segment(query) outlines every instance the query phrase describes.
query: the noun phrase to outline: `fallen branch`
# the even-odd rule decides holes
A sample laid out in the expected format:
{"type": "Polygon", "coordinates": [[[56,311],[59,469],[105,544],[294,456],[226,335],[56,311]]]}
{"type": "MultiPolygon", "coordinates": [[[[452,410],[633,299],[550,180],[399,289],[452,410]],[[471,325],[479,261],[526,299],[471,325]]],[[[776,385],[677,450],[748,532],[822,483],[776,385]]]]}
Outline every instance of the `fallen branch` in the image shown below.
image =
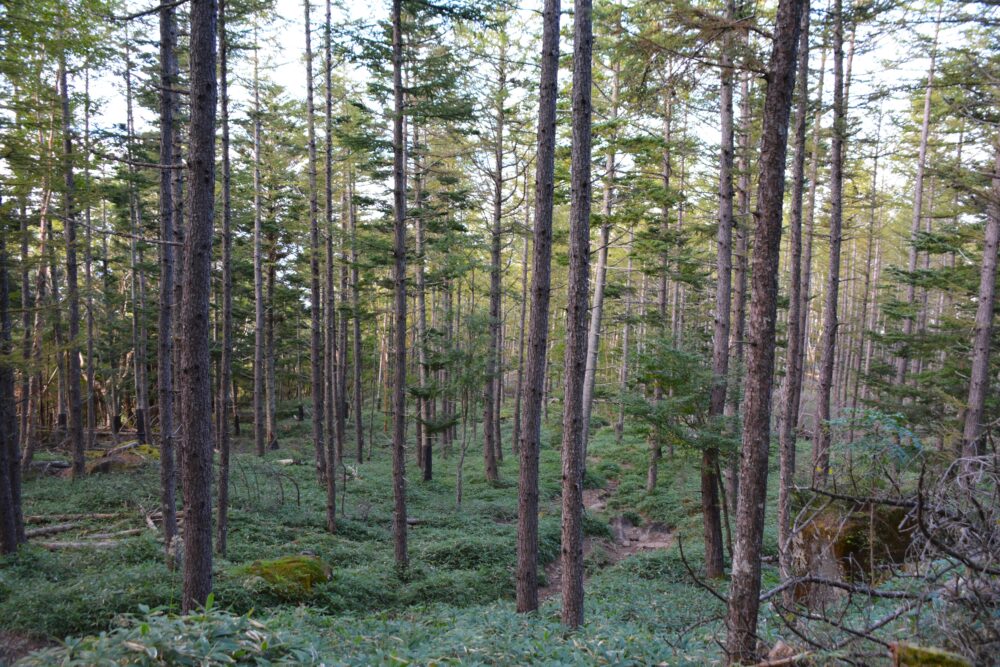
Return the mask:
{"type": "Polygon", "coordinates": [[[38,515],[29,516],[25,517],[25,522],[29,524],[47,523],[57,521],[74,521],[112,519],[121,516],[117,513],[78,513],[74,514],[38,515]]]}
{"type": "Polygon", "coordinates": [[[121,544],[121,541],[86,541],[82,542],[43,542],[38,545],[51,551],[62,549],[103,549],[116,547],[121,544]]]}
{"type": "Polygon", "coordinates": [[[26,531],[25,536],[29,539],[34,537],[38,537],[66,532],[79,528],[81,524],[78,522],[56,524],[26,531]]]}
{"type": "Polygon", "coordinates": [[[872,597],[895,599],[910,599],[919,600],[928,599],[931,595],[924,593],[913,593],[906,591],[886,591],[872,588],[867,586],[850,584],[832,579],[813,576],[805,576],[788,580],[777,587],[770,590],[760,596],[759,601],[764,602],[785,590],[799,584],[818,584],[872,597]]]}
{"type": "Polygon", "coordinates": [[[120,531],[88,534],[81,537],[88,539],[99,539],[97,540],[136,535],[143,533],[145,529],[128,529],[120,531]]]}

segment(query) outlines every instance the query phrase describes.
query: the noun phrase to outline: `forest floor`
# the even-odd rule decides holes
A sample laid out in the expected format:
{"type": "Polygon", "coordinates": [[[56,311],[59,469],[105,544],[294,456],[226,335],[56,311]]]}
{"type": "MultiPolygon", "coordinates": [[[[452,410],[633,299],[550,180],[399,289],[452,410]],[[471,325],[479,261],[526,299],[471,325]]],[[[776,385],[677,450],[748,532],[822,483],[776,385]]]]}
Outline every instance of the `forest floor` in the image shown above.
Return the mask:
{"type": "MultiPolygon", "coordinates": [[[[698,462],[700,452],[678,448],[675,457],[663,459],[658,488],[649,495],[645,490],[647,447],[642,437],[627,435],[619,446],[610,428],[595,429],[586,476],[586,626],[571,634],[559,625],[560,464],[558,431],[542,430],[539,538],[543,604],[537,616],[516,614],[513,605],[517,501],[516,460],[509,452],[510,436],[506,419],[503,442],[508,446],[499,484],[485,482],[480,452],[471,446],[465,461],[463,503],[455,505],[456,456],[436,458],[434,481],[420,481],[414,461],[409,460],[408,495],[410,567],[402,574],[394,566],[391,536],[391,465],[387,436],[376,430],[372,461],[346,464],[337,535],[325,532],[325,499],[312,463],[309,423],[283,422],[280,448],[261,459],[252,455],[247,437],[237,439],[230,476],[230,532],[228,553],[214,562],[214,606],[235,614],[250,614],[324,664],[720,664],[723,606],[689,575],[702,567],[698,462]],[[302,554],[316,555],[329,565],[331,577],[306,589],[269,582],[254,573],[253,563],[302,554]]],[[[49,475],[28,478],[24,491],[25,514],[37,518],[30,528],[60,528],[34,537],[16,556],[0,560],[0,631],[22,643],[14,652],[137,623],[152,611],[177,611],[180,595],[180,573],[166,568],[158,528],[159,467],[153,451],[144,451],[145,463],[76,480],[49,475]]],[[[764,551],[772,557],[776,550],[773,526],[767,526],[764,551]]],[[[776,567],[764,565],[764,588],[777,583],[776,567]]],[[[61,453],[42,451],[39,457],[62,458],[61,453]]],[[[12,651],[0,655],[0,665],[11,661],[12,651]]],[[[773,635],[775,628],[763,622],[762,632],[773,635]]]]}

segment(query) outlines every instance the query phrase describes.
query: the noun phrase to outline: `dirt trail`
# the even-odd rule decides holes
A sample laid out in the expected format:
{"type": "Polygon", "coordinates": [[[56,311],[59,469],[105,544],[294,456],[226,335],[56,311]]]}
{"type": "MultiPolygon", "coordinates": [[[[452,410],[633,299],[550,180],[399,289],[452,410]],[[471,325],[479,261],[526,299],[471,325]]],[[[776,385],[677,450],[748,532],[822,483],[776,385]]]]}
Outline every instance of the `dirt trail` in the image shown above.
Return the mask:
{"type": "MultiPolygon", "coordinates": [[[[615,516],[610,522],[613,539],[585,537],[583,547],[585,558],[597,546],[601,547],[607,555],[607,563],[604,567],[609,567],[641,551],[645,551],[669,548],[673,543],[673,533],[666,525],[659,523],[652,523],[637,527],[628,519],[623,516],[615,516]]],[[[589,512],[605,512],[607,507],[607,501],[616,491],[618,484],[617,480],[611,480],[605,489],[585,489],[583,493],[584,506],[589,512]]],[[[562,560],[558,558],[545,567],[547,585],[539,588],[539,599],[543,600],[561,594],[562,560]]]]}

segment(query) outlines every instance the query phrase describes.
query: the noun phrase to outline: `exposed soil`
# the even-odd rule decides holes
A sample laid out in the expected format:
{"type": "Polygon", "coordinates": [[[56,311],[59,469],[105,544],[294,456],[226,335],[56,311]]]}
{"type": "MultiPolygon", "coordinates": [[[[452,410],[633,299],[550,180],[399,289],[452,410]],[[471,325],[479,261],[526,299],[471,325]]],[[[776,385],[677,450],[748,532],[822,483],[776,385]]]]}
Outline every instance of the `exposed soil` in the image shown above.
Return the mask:
{"type": "MultiPolygon", "coordinates": [[[[667,548],[673,545],[673,534],[669,527],[660,523],[653,523],[635,527],[629,519],[622,516],[615,516],[610,522],[613,540],[585,536],[583,545],[584,557],[591,553],[595,546],[600,546],[607,555],[607,566],[609,567],[639,552],[667,548]]],[[[602,512],[606,510],[608,498],[614,494],[618,485],[617,480],[611,480],[604,489],[584,489],[583,496],[585,508],[592,512],[602,512]]],[[[561,590],[562,564],[561,559],[557,559],[545,567],[547,585],[539,588],[539,599],[543,600],[559,594],[561,590]]]]}
{"type": "Polygon", "coordinates": [[[19,659],[33,651],[53,645],[52,642],[17,634],[9,631],[0,630],[0,665],[11,665],[19,659]]]}

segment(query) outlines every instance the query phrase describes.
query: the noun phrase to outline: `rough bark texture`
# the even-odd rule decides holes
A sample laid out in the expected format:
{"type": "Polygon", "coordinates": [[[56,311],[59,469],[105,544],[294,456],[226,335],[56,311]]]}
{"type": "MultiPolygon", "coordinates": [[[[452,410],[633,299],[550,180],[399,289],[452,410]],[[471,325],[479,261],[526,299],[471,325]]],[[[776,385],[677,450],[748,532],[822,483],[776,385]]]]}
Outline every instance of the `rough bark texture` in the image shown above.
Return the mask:
{"type": "MultiPolygon", "coordinates": [[[[19,542],[19,525],[21,521],[20,502],[20,471],[18,451],[17,422],[14,393],[14,370],[9,364],[0,364],[0,555],[16,552],[19,542]]],[[[10,316],[9,259],[6,244],[8,231],[0,226],[0,355],[5,358],[12,353],[12,325],[10,316]]]]}
{"type": "Polygon", "coordinates": [[[542,36],[537,141],[530,318],[525,375],[525,390],[519,448],[520,457],[518,511],[516,590],[517,610],[522,613],[535,611],[538,607],[538,540],[539,455],[542,408],[545,386],[551,271],[551,259],[557,88],[560,4],[559,0],[545,0],[542,17],[542,36]]]}
{"type": "MultiPolygon", "coordinates": [[[[173,176],[170,170],[160,170],[160,236],[164,243],[160,243],[160,294],[158,332],[158,388],[159,394],[161,510],[163,518],[164,545],[168,565],[172,565],[171,546],[177,531],[175,449],[176,427],[174,411],[174,350],[173,339],[175,256],[173,240],[176,210],[173,199],[173,176]]],[[[173,160],[175,95],[171,90],[176,84],[178,67],[176,53],[177,28],[174,8],[160,9],[160,161],[167,165],[173,160]]]]}
{"type": "Polygon", "coordinates": [[[995,154],[994,171],[992,177],[992,196],[989,200],[983,257],[974,332],[969,391],[963,432],[962,455],[973,456],[981,454],[984,450],[982,439],[984,427],[982,423],[985,399],[989,386],[989,360],[995,292],[998,246],[1000,242],[1000,140],[994,146],[995,154]]]}
{"type": "Polygon", "coordinates": [[[185,509],[183,611],[188,612],[204,604],[212,588],[212,518],[211,495],[213,455],[212,446],[210,358],[209,349],[209,300],[211,288],[210,276],[215,198],[215,128],[217,95],[216,72],[216,0],[191,0],[190,35],[190,82],[191,102],[189,172],[189,221],[185,242],[184,295],[181,312],[184,339],[181,354],[181,410],[183,425],[181,452],[185,509]]]}
{"type": "Polygon", "coordinates": [[[824,322],[820,349],[821,353],[817,393],[817,408],[813,457],[813,483],[818,486],[824,486],[828,477],[831,439],[830,421],[831,417],[831,394],[833,387],[837,336],[839,324],[838,314],[840,279],[840,262],[842,242],[843,190],[843,150],[846,128],[844,96],[843,53],[843,21],[842,0],[834,0],[833,7],[833,126],[830,161],[830,248],[827,285],[824,308],[824,322]]]}
{"type": "Polygon", "coordinates": [[[227,0],[219,0],[218,29],[220,109],[222,162],[222,315],[222,346],[220,362],[218,403],[217,401],[218,427],[217,431],[219,453],[217,550],[220,555],[225,556],[227,547],[230,444],[230,427],[228,421],[233,398],[232,391],[233,326],[232,305],[232,221],[228,81],[228,49],[225,23],[227,0]]]}
{"type": "Polygon", "coordinates": [[[405,453],[406,421],[406,252],[406,192],[404,114],[404,92],[402,82],[402,0],[392,0],[392,52],[394,107],[393,120],[393,216],[394,220],[393,269],[394,301],[394,374],[392,387],[393,428],[392,437],[393,459],[393,494],[394,498],[393,533],[395,562],[398,569],[405,570],[408,564],[406,509],[405,453]]]}
{"type": "Polygon", "coordinates": [[[327,468],[326,489],[326,521],[328,533],[336,533],[336,479],[340,461],[340,447],[343,441],[342,432],[336,432],[338,422],[339,393],[342,389],[337,382],[337,346],[335,322],[336,302],[333,277],[334,271],[333,232],[334,232],[332,183],[333,167],[332,132],[333,120],[332,95],[332,62],[331,1],[327,0],[324,29],[325,129],[325,187],[326,265],[327,278],[326,285],[326,335],[327,371],[325,380],[327,384],[327,419],[326,464],[327,468]]]}
{"type": "Polygon", "coordinates": [[[779,565],[783,579],[791,576],[788,548],[790,522],[789,509],[789,491],[794,482],[796,443],[799,397],[801,391],[803,334],[801,325],[802,311],[806,305],[803,300],[801,276],[802,252],[802,221],[806,140],[806,122],[808,110],[809,4],[806,0],[806,5],[803,11],[796,79],[797,97],[794,134],[794,152],[792,166],[792,191],[790,211],[789,270],[790,307],[788,318],[788,342],[786,350],[786,370],[779,438],[779,472],[778,527],[779,565]]]}
{"type": "Polygon", "coordinates": [[[575,0],[574,5],[574,45],[572,101],[572,128],[569,263],[566,338],[565,344],[562,455],[562,624],[572,628],[582,625],[584,616],[583,599],[583,481],[584,461],[583,390],[587,353],[587,327],[591,188],[590,177],[591,148],[592,8],[590,0],[575,0]]]}
{"type": "Polygon", "coordinates": [[[726,652],[729,659],[738,662],[755,661],[757,645],[756,637],[762,544],[767,481],[767,465],[770,435],[771,392],[774,368],[777,285],[783,205],[785,158],[803,0],[779,0],[768,76],[763,119],[753,262],[746,384],[744,403],[741,480],[737,504],[737,537],[734,546],[731,584],[728,603],[726,652]]]}

